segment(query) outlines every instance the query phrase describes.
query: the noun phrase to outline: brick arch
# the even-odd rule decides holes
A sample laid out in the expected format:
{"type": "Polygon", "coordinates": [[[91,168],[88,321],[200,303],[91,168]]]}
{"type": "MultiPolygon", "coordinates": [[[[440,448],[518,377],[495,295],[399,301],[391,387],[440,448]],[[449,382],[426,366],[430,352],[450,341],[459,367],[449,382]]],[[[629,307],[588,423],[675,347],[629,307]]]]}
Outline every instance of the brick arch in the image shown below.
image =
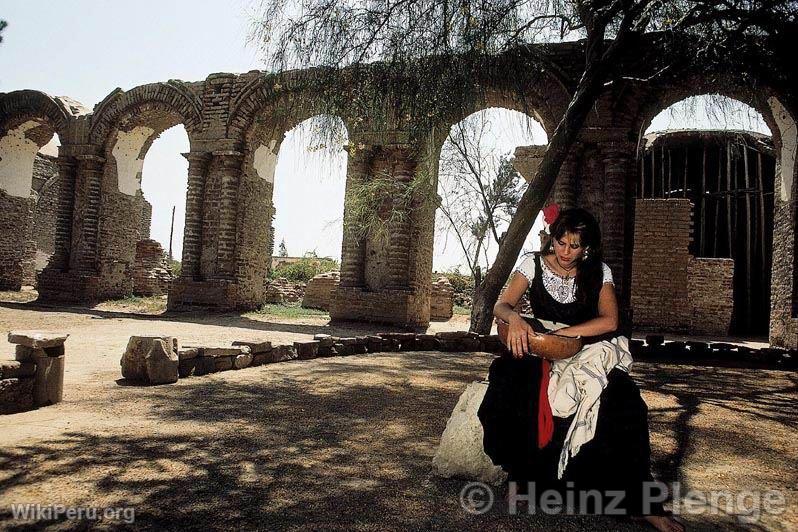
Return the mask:
{"type": "Polygon", "coordinates": [[[80,103],[65,97],[54,97],[42,92],[33,90],[20,90],[0,95],[0,132],[4,132],[9,121],[17,121],[27,119],[44,119],[60,137],[66,136],[69,121],[75,117],[86,114],[87,110],[80,103]]]}
{"type": "MultiPolygon", "coordinates": [[[[282,130],[274,134],[284,134],[311,117],[330,113],[319,104],[319,100],[300,86],[313,74],[312,70],[301,72],[290,72],[278,75],[261,75],[253,79],[244,87],[239,95],[233,100],[229,117],[227,121],[227,137],[244,146],[247,142],[247,137],[251,132],[257,117],[265,115],[273,117],[275,126],[282,130]]],[[[348,131],[353,131],[352,120],[343,114],[336,114],[343,122],[348,131]]]]}
{"type": "Polygon", "coordinates": [[[657,114],[688,98],[705,95],[716,94],[747,104],[760,114],[776,138],[776,125],[767,101],[773,94],[768,88],[747,86],[725,76],[718,76],[708,73],[685,76],[677,83],[671,83],[653,87],[646,91],[636,90],[627,91],[626,96],[615,103],[614,109],[624,109],[624,113],[613,113],[613,123],[620,127],[628,128],[630,140],[639,143],[645,131],[657,114]]]}
{"type": "Polygon", "coordinates": [[[89,142],[96,145],[103,145],[113,130],[119,126],[120,122],[136,113],[139,108],[160,109],[179,117],[179,122],[184,124],[190,138],[202,128],[202,105],[200,99],[181,82],[173,80],[167,82],[142,85],[127,91],[118,88],[110,94],[96,107],[92,116],[92,123],[89,135],[89,142]]]}

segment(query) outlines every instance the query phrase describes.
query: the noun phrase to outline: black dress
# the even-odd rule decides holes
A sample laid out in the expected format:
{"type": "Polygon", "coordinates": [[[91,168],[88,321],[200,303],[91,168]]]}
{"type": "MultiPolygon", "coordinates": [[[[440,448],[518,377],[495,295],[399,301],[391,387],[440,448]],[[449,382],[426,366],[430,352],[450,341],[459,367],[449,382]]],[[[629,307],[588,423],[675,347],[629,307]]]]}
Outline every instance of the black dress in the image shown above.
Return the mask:
{"type": "MultiPolygon", "coordinates": [[[[580,490],[620,491],[624,494],[617,508],[626,515],[662,515],[664,511],[660,503],[644,502],[644,483],[653,481],[650,471],[650,449],[646,406],[635,383],[624,370],[614,369],[608,374],[608,383],[601,395],[596,429],[593,439],[582,446],[578,453],[570,458],[562,479],[557,479],[557,466],[564,440],[573,417],[563,418],[554,417],[554,433],[550,442],[542,449],[538,448],[537,418],[542,367],[542,359],[529,355],[517,360],[507,351],[490,365],[489,385],[478,413],[484,431],[483,448],[495,465],[501,466],[508,474],[508,480],[519,482],[519,492],[523,492],[527,482],[534,481],[536,495],[547,489],[576,492],[580,490]]],[[[535,317],[572,325],[588,321],[598,315],[598,289],[588,297],[586,302],[561,303],[554,299],[544,287],[539,255],[535,255],[535,276],[528,290],[529,300],[535,317]]],[[[578,513],[601,513],[601,508],[595,506],[595,498],[586,497],[588,504],[575,508],[578,513]]],[[[597,337],[586,341],[597,341],[604,338],[597,337]]]]}

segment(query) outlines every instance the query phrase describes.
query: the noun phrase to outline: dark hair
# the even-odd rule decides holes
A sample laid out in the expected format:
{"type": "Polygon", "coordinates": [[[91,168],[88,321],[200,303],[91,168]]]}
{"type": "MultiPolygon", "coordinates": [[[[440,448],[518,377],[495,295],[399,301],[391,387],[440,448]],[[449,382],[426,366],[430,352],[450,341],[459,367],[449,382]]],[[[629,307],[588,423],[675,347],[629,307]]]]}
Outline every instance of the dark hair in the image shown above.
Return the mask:
{"type": "Polygon", "coordinates": [[[576,285],[576,299],[581,302],[586,302],[590,294],[597,294],[603,281],[602,261],[603,259],[600,228],[594,216],[584,209],[578,208],[561,210],[557,219],[551,224],[550,231],[551,237],[542,249],[542,255],[553,254],[553,241],[561,238],[567,233],[578,234],[580,238],[580,243],[587,255],[577,264],[576,285]]]}

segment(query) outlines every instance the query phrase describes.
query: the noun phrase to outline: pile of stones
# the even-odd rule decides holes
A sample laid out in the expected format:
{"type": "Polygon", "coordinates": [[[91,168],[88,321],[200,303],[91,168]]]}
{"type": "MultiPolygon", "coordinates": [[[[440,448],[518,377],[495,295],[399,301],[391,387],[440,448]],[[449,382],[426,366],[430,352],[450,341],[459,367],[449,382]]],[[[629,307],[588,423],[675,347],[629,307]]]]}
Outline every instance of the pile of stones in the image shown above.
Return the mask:
{"type": "Polygon", "coordinates": [[[61,402],[63,397],[63,385],[65,354],[64,343],[69,335],[60,333],[49,333],[41,331],[11,331],[8,336],[8,341],[16,346],[14,360],[0,360],[0,414],[16,413],[61,402]]]}
{"type": "Polygon", "coordinates": [[[472,332],[457,331],[432,334],[400,333],[383,333],[376,335],[349,337],[339,337],[323,334],[315,335],[313,340],[284,345],[274,345],[270,342],[235,341],[231,346],[180,346],[176,338],[156,336],[134,336],[130,338],[127,348],[121,359],[122,375],[127,380],[151,384],[161,384],[174,383],[180,378],[205,375],[218,372],[293,360],[304,360],[326,357],[383,352],[410,351],[474,351],[500,353],[504,349],[496,335],[480,335],[472,332]]]}

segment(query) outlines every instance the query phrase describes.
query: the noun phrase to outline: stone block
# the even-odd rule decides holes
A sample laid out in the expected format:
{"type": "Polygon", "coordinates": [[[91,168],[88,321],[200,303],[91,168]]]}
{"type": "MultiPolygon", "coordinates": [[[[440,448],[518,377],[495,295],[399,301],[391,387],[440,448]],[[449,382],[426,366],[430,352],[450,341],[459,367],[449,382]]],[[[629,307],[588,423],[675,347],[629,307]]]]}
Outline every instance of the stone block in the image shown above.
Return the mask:
{"type": "Polygon", "coordinates": [[[422,351],[433,350],[438,350],[440,347],[440,342],[437,337],[433,334],[417,334],[414,341],[414,350],[422,351]]]}
{"type": "Polygon", "coordinates": [[[247,346],[239,345],[232,347],[206,347],[202,348],[202,356],[207,358],[226,357],[232,357],[244,354],[250,354],[250,348],[247,346]]]}
{"type": "Polygon", "coordinates": [[[440,340],[455,340],[468,337],[469,335],[468,331],[446,331],[442,332],[439,332],[434,335],[440,340]]]}
{"type": "Polygon", "coordinates": [[[333,348],[336,352],[338,356],[348,356],[354,354],[354,347],[351,345],[346,345],[340,342],[334,344],[333,348]]]}
{"type": "Polygon", "coordinates": [[[179,378],[186,378],[191,376],[196,375],[196,370],[201,360],[206,360],[199,358],[190,358],[188,359],[183,359],[179,360],[178,370],[178,374],[179,378]]]}
{"type": "Polygon", "coordinates": [[[249,347],[251,355],[255,355],[270,352],[272,349],[272,343],[269,341],[258,342],[244,341],[236,341],[232,342],[232,346],[244,346],[249,347]]]}
{"type": "Polygon", "coordinates": [[[340,353],[335,349],[334,344],[333,344],[329,346],[324,346],[320,345],[318,349],[317,356],[320,357],[327,357],[336,356],[340,353]]]}
{"type": "Polygon", "coordinates": [[[35,407],[55,404],[61,402],[63,397],[63,389],[65,362],[65,356],[57,357],[44,357],[37,359],[34,379],[33,398],[35,407]]]}
{"type": "Polygon", "coordinates": [[[233,359],[235,358],[232,356],[219,356],[217,357],[207,357],[214,361],[214,367],[215,371],[224,371],[232,369],[234,364],[233,359]]]}
{"type": "Polygon", "coordinates": [[[505,347],[497,335],[484,335],[480,337],[481,346],[481,350],[491,353],[501,353],[504,351],[505,347]]]}
{"type": "Polygon", "coordinates": [[[379,336],[373,335],[365,336],[366,340],[367,350],[371,353],[379,352],[383,350],[383,338],[379,336]]]}
{"type": "Polygon", "coordinates": [[[314,340],[315,341],[299,342],[294,342],[294,346],[297,354],[297,357],[301,360],[313,359],[317,357],[318,353],[319,342],[314,340]]]}
{"type": "Polygon", "coordinates": [[[145,358],[155,343],[162,343],[164,348],[175,355],[175,359],[179,360],[177,356],[178,348],[178,343],[177,338],[169,336],[131,336],[128,343],[126,350],[122,357],[120,363],[122,370],[122,376],[126,379],[137,381],[148,381],[146,362],[145,358]]]}
{"type": "Polygon", "coordinates": [[[198,376],[206,375],[213,373],[217,371],[215,361],[217,359],[200,357],[195,360],[195,365],[193,375],[198,376]]]}
{"type": "Polygon", "coordinates": [[[0,362],[0,379],[17,378],[31,377],[36,373],[36,363],[32,362],[22,362],[14,360],[4,360],[0,362]]]}
{"type": "Polygon", "coordinates": [[[295,347],[291,345],[280,345],[276,346],[273,346],[273,349],[271,353],[271,358],[268,362],[273,363],[287,361],[297,359],[298,356],[295,347]]]}
{"type": "Polygon", "coordinates": [[[655,346],[664,344],[664,336],[656,334],[646,335],[646,344],[650,346],[655,346]]]}
{"type": "Polygon", "coordinates": [[[26,378],[13,378],[0,380],[0,414],[8,414],[20,412],[32,409],[34,407],[33,396],[33,388],[34,380],[31,376],[26,378]]]}
{"type": "Polygon", "coordinates": [[[18,345],[15,348],[15,360],[22,362],[35,362],[36,358],[44,357],[48,356],[45,350],[40,348],[31,348],[26,346],[18,345]]]}
{"type": "Polygon", "coordinates": [[[200,347],[184,347],[178,351],[178,357],[180,361],[192,359],[197,358],[200,354],[200,347]]]}
{"type": "Polygon", "coordinates": [[[233,357],[233,365],[234,369],[242,369],[250,366],[253,360],[253,355],[249,353],[244,353],[246,354],[241,354],[233,357]]]}
{"type": "Polygon", "coordinates": [[[324,347],[328,348],[332,347],[336,340],[330,335],[324,334],[314,334],[314,340],[319,341],[319,346],[320,348],[324,347]]]}
{"type": "Polygon", "coordinates": [[[22,345],[26,347],[41,349],[46,348],[59,346],[63,345],[70,334],[65,333],[41,331],[37,330],[17,330],[8,332],[8,342],[12,344],[22,345]]]}
{"type": "Polygon", "coordinates": [[[154,341],[151,345],[150,349],[145,356],[145,361],[147,380],[150,384],[168,384],[176,382],[179,377],[179,359],[173,343],[165,341],[154,341]]]}

